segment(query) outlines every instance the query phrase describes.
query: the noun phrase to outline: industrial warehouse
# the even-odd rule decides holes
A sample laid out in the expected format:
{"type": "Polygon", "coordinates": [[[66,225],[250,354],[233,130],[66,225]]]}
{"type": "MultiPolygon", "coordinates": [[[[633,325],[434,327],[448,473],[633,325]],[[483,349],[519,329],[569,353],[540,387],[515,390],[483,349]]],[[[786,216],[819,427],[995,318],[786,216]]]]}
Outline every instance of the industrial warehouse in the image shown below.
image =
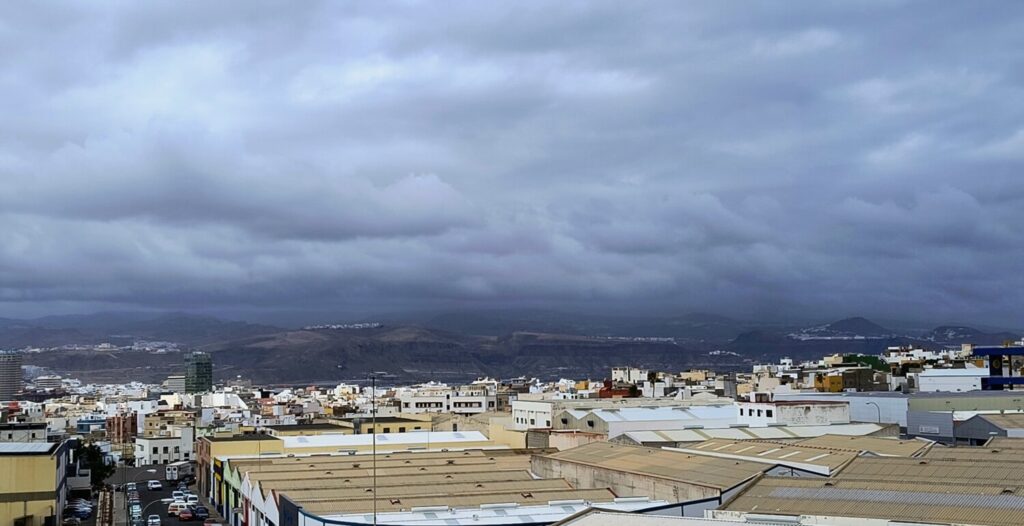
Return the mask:
{"type": "MultiPolygon", "coordinates": [[[[711,440],[684,448],[656,448],[599,441],[560,451],[553,449],[519,449],[496,443],[443,447],[381,448],[375,456],[369,452],[239,454],[216,456],[199,468],[209,471],[210,484],[202,489],[231,525],[279,526],[368,525],[550,524],[583,522],[588,510],[599,509],[612,516],[637,517],[642,525],[677,518],[680,524],[774,524],[957,525],[990,524],[1005,526],[1024,524],[1024,440],[996,437],[983,447],[948,447],[929,440],[863,436],[826,435],[786,441],[748,440],[711,440]]],[[[239,438],[235,444],[256,444],[239,438]]]]}

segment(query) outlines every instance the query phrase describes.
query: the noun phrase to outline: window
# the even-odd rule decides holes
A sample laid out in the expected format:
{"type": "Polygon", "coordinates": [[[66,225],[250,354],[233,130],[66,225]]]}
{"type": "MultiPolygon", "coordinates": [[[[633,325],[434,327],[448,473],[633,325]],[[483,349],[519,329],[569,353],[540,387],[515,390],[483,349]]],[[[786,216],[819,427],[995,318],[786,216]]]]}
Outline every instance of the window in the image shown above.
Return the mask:
{"type": "Polygon", "coordinates": [[[594,421],[592,420],[588,420],[587,423],[588,427],[592,428],[595,427],[594,421]]]}
{"type": "Polygon", "coordinates": [[[551,423],[550,420],[547,420],[546,423],[546,427],[551,427],[551,423]]]}
{"type": "Polygon", "coordinates": [[[169,448],[168,446],[164,446],[163,449],[163,453],[165,453],[165,454],[169,452],[169,448]]]}
{"type": "Polygon", "coordinates": [[[739,410],[739,415],[742,416],[744,415],[744,410],[745,409],[741,408],[739,410]]]}
{"type": "Polygon", "coordinates": [[[157,454],[159,451],[158,447],[154,447],[153,446],[152,451],[153,454],[157,454]]]}
{"type": "Polygon", "coordinates": [[[535,419],[530,419],[530,425],[535,425],[535,419]]]}
{"type": "Polygon", "coordinates": [[[562,425],[568,425],[568,419],[566,418],[562,418],[561,421],[562,425]]]}
{"type": "Polygon", "coordinates": [[[403,433],[406,432],[406,428],[404,427],[399,427],[398,431],[399,433],[403,433]]]}
{"type": "Polygon", "coordinates": [[[770,410],[766,410],[766,416],[770,418],[773,417],[773,410],[769,409],[770,410]]]}
{"type": "Polygon", "coordinates": [[[384,427],[383,429],[383,433],[390,433],[390,427],[384,427]]]}
{"type": "Polygon", "coordinates": [[[180,453],[180,446],[175,446],[174,448],[174,452],[176,453],[180,453]]]}

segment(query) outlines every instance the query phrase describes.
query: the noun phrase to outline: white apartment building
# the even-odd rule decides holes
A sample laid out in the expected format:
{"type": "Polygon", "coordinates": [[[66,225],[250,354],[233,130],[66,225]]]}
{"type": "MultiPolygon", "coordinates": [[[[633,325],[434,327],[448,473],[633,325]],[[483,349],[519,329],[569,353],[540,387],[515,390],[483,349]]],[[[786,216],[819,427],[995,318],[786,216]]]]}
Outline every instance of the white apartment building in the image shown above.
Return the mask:
{"type": "Polygon", "coordinates": [[[615,382],[633,384],[638,384],[648,380],[649,370],[633,367],[612,367],[611,380],[615,382]]]}
{"type": "Polygon", "coordinates": [[[169,435],[150,437],[136,437],[135,452],[136,465],[165,464],[186,460],[194,460],[194,431],[193,427],[177,426],[167,431],[169,435]]]}
{"type": "Polygon", "coordinates": [[[768,401],[763,402],[737,402],[736,406],[738,413],[736,423],[757,427],[773,425],[800,426],[805,425],[819,426],[850,423],[850,413],[849,404],[843,401],[768,401]]]}
{"type": "Polygon", "coordinates": [[[426,387],[404,390],[398,396],[401,412],[414,414],[433,413],[477,414],[495,410],[497,402],[496,393],[485,386],[450,387],[443,385],[431,385],[426,387]]]}
{"type": "Polygon", "coordinates": [[[943,369],[932,368],[923,371],[917,375],[918,387],[919,392],[959,392],[976,391],[982,389],[982,379],[989,376],[988,369],[980,368],[943,369]]]}

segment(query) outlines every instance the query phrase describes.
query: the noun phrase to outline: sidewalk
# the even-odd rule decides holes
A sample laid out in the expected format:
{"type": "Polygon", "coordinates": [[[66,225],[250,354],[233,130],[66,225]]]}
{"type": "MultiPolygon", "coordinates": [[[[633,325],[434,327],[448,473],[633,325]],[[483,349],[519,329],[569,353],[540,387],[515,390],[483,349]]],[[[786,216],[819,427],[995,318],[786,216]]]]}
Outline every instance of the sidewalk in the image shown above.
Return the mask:
{"type": "Polygon", "coordinates": [[[125,500],[125,495],[123,491],[118,491],[113,493],[113,526],[127,526],[125,500]]]}

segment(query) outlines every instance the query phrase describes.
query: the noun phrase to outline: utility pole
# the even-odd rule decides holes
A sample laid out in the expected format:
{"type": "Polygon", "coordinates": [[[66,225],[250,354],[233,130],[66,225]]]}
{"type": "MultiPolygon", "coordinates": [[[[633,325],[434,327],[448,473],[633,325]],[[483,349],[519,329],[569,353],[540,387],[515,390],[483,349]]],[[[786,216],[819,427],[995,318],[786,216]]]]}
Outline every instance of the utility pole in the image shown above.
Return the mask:
{"type": "Polygon", "coordinates": [[[372,430],[372,474],[373,494],[372,498],[373,510],[373,526],[377,526],[377,481],[376,458],[376,435],[377,431],[376,422],[376,376],[371,374],[371,408],[372,430]]]}

